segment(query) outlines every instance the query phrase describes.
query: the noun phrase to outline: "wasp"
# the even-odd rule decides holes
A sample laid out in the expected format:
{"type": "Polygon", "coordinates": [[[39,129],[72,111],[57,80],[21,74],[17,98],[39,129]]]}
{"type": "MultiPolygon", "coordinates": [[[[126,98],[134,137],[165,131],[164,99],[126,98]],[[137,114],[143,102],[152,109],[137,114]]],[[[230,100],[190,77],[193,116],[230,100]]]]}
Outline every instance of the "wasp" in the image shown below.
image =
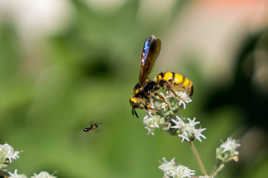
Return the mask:
{"type": "Polygon", "coordinates": [[[159,55],[161,47],[161,40],[152,34],[151,36],[146,39],[144,43],[143,50],[140,59],[140,69],[139,78],[138,82],[133,89],[133,95],[130,99],[130,104],[132,108],[132,114],[138,117],[138,115],[135,109],[137,108],[149,110],[153,110],[150,105],[150,101],[152,97],[157,97],[165,102],[165,98],[155,91],[159,90],[160,88],[164,88],[170,91],[178,98],[175,91],[182,91],[186,92],[191,97],[193,93],[193,86],[192,81],[180,74],[172,72],[161,72],[152,80],[148,78],[149,74],[150,74],[156,60],[159,55]]]}

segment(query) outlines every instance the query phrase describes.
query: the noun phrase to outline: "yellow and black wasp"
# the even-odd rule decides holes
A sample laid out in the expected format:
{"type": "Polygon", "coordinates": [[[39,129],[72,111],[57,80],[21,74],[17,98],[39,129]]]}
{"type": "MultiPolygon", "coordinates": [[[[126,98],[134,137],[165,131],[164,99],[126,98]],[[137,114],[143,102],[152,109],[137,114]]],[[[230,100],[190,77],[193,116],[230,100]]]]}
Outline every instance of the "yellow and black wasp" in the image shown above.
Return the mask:
{"type": "Polygon", "coordinates": [[[177,96],[175,91],[185,91],[191,97],[193,93],[193,85],[191,81],[182,75],[172,72],[162,72],[157,75],[154,80],[150,80],[148,77],[158,56],[160,52],[161,46],[161,40],[152,34],[151,36],[146,39],[144,43],[143,49],[140,60],[140,65],[139,82],[135,86],[133,90],[133,95],[130,99],[130,104],[132,108],[132,114],[138,117],[138,115],[135,109],[138,108],[149,110],[151,110],[150,101],[151,97],[158,97],[164,101],[166,99],[161,95],[154,91],[161,89],[159,88],[164,88],[172,92],[176,96],[177,96]]]}

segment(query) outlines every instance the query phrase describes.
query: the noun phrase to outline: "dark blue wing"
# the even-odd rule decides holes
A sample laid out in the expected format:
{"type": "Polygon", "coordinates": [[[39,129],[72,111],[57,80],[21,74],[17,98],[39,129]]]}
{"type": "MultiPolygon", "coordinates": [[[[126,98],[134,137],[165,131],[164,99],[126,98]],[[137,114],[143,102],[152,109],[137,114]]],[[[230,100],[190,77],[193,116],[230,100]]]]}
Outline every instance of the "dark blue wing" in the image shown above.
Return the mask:
{"type": "Polygon", "coordinates": [[[139,82],[140,86],[142,86],[147,78],[151,71],[155,61],[160,53],[161,43],[160,39],[159,39],[153,35],[149,36],[144,43],[143,51],[142,52],[140,62],[140,67],[139,82]]]}

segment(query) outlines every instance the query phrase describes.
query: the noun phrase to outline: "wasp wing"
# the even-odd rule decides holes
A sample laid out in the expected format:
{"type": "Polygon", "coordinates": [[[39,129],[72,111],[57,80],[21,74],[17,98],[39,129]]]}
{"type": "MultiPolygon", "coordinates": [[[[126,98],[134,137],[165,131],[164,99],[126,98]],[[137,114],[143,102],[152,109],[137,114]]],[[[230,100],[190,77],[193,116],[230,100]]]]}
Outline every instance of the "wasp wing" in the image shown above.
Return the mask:
{"type": "Polygon", "coordinates": [[[139,81],[139,85],[142,86],[150,73],[155,62],[160,52],[161,46],[161,40],[153,35],[149,36],[144,43],[143,51],[142,52],[140,62],[140,66],[139,81]]]}

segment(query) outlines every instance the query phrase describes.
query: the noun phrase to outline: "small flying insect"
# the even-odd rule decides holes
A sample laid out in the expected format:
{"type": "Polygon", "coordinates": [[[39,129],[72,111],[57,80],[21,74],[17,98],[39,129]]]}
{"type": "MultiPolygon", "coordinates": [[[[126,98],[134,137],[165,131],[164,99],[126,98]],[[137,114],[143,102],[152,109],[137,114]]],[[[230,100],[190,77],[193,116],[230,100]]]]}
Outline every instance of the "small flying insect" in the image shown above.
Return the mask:
{"type": "Polygon", "coordinates": [[[180,74],[172,72],[162,72],[157,75],[154,80],[150,80],[148,77],[160,52],[161,46],[161,40],[153,35],[149,36],[144,43],[144,45],[140,60],[140,65],[139,82],[135,86],[133,90],[133,95],[130,99],[130,104],[132,108],[132,114],[138,117],[138,115],[135,109],[138,108],[149,110],[154,110],[150,106],[150,99],[153,97],[157,97],[164,101],[166,101],[164,97],[155,91],[161,88],[165,88],[165,89],[170,91],[177,97],[178,97],[175,91],[182,91],[186,92],[191,97],[193,93],[193,86],[192,81],[180,74]]]}
{"type": "Polygon", "coordinates": [[[99,127],[100,123],[96,122],[92,122],[89,126],[81,130],[85,133],[89,133],[95,131],[97,131],[95,130],[99,127]]]}

